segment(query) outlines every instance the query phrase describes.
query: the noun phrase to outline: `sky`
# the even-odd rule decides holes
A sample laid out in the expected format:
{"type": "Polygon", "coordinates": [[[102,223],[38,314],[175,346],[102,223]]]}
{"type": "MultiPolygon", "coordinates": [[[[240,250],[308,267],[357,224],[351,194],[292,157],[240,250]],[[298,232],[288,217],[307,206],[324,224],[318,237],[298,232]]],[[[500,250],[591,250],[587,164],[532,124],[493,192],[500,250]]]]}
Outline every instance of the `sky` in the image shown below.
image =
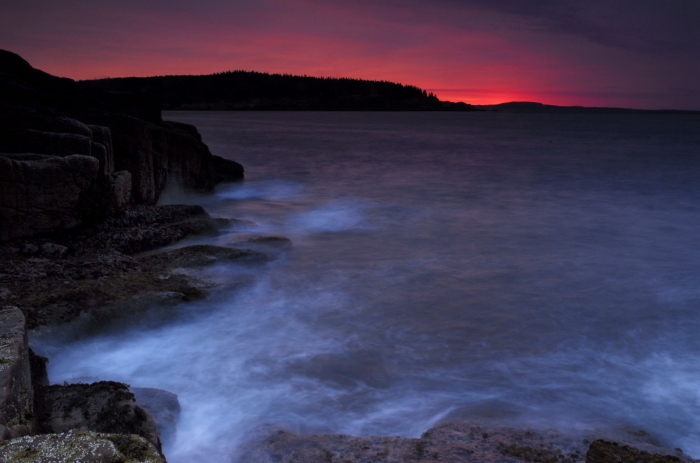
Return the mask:
{"type": "Polygon", "coordinates": [[[414,85],[435,93],[440,99],[478,104],[492,104],[510,101],[536,101],[549,104],[624,107],[654,109],[700,109],[700,0],[206,0],[1,0],[0,5],[0,48],[19,53],[35,67],[56,75],[78,79],[175,74],[205,74],[232,70],[385,80],[414,85]]]}

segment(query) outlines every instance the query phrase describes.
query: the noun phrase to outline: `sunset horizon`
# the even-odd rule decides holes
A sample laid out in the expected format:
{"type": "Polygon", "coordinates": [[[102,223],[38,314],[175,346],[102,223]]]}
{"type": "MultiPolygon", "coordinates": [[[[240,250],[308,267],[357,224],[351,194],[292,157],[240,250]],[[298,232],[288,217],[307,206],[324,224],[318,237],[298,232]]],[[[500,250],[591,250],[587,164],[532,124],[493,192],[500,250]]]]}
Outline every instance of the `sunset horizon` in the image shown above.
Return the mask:
{"type": "Polygon", "coordinates": [[[61,5],[41,0],[0,7],[0,47],[19,54],[36,67],[52,74],[78,80],[114,77],[173,75],[206,75],[240,68],[265,73],[387,81],[416,86],[436,94],[442,100],[481,104],[495,104],[513,101],[533,101],[551,105],[700,110],[700,63],[699,4],[684,0],[666,4],[655,2],[635,6],[622,2],[613,3],[539,2],[524,4],[508,0],[489,2],[478,0],[426,2],[357,2],[305,0],[283,3],[271,0],[254,4],[208,0],[195,7],[184,2],[97,2],[87,5],[72,1],[61,5]]]}

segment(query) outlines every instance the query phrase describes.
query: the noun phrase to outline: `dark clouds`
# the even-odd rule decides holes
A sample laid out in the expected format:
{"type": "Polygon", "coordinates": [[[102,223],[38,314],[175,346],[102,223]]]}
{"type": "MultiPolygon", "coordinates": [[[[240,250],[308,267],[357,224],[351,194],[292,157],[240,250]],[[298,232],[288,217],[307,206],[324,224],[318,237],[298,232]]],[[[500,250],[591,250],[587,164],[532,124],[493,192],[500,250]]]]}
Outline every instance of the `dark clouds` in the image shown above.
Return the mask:
{"type": "Polygon", "coordinates": [[[700,53],[700,3],[696,0],[539,0],[442,0],[453,5],[488,9],[531,19],[533,27],[539,27],[544,30],[561,34],[574,34],[604,45],[633,49],[644,52],[660,51],[678,53],[700,53]]]}
{"type": "Polygon", "coordinates": [[[569,35],[577,35],[593,42],[608,46],[632,49],[642,52],[700,53],[700,1],[695,0],[395,0],[319,0],[316,3],[335,3],[349,8],[358,7],[371,12],[379,10],[394,10],[400,15],[401,11],[412,10],[414,19],[428,20],[437,11],[442,11],[443,21],[457,25],[473,10],[491,11],[508,15],[502,22],[509,27],[569,35]]]}

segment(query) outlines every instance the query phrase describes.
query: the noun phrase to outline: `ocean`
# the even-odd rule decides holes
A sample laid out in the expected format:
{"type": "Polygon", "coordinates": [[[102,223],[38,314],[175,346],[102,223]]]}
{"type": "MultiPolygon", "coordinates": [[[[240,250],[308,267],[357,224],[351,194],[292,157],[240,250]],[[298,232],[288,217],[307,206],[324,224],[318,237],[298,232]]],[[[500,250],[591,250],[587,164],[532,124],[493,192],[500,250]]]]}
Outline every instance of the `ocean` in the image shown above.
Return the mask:
{"type": "Polygon", "coordinates": [[[608,114],[256,112],[165,112],[164,119],[195,124],[213,153],[242,163],[247,171],[245,183],[220,185],[214,195],[183,195],[173,184],[162,202],[202,204],[213,216],[250,220],[216,237],[192,238],[180,244],[205,243],[232,246],[245,234],[283,235],[292,239],[293,247],[268,249],[275,259],[263,265],[218,265],[201,272],[219,285],[207,299],[171,309],[169,316],[63,343],[49,338],[37,344],[39,352],[50,357],[49,376],[55,384],[86,377],[114,380],[176,392],[183,406],[176,440],[164,448],[169,462],[234,461],[237,447],[261,425],[277,425],[294,432],[416,436],[446,420],[478,420],[515,427],[555,428],[571,432],[608,428],[642,429],[700,459],[700,213],[700,117],[691,115],[651,114],[608,114]]]}

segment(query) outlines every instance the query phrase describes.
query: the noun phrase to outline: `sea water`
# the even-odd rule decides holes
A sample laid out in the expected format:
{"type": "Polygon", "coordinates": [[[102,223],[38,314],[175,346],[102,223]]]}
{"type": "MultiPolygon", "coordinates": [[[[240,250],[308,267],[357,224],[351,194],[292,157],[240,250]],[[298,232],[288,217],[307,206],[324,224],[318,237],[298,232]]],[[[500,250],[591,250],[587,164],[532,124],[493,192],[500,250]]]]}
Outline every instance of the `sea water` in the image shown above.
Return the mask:
{"type": "Polygon", "coordinates": [[[214,216],[245,219],[255,222],[228,230],[220,237],[187,241],[231,246],[242,233],[285,235],[293,241],[293,248],[271,250],[276,259],[262,266],[218,265],[204,271],[219,286],[206,300],[178,306],[167,319],[70,342],[44,340],[36,347],[51,358],[49,376],[56,384],[86,376],[175,391],[183,405],[177,440],[165,447],[169,462],[230,461],[250,431],[266,423],[298,432],[417,436],[437,423],[452,419],[488,420],[498,425],[572,429],[604,426],[643,429],[698,459],[700,452],[700,118],[694,115],[445,113],[221,112],[168,112],[163,117],[196,125],[213,153],[242,163],[247,171],[245,183],[220,185],[213,196],[181,196],[173,186],[162,201],[200,203],[214,216]]]}

